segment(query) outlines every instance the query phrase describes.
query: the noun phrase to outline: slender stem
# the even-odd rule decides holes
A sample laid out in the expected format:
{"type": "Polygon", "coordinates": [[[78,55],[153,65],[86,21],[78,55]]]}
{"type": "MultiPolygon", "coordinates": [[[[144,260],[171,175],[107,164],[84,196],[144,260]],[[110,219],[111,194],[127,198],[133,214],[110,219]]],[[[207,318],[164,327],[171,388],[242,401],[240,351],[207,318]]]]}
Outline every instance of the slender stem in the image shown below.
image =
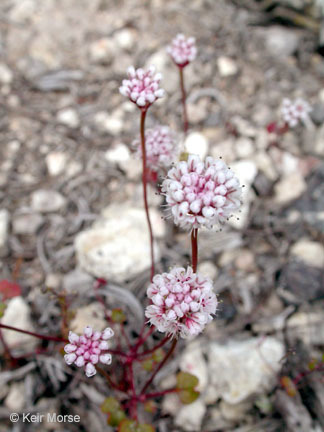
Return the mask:
{"type": "Polygon", "coordinates": [[[137,360],[141,358],[145,357],[153,353],[158,349],[165,345],[170,339],[170,335],[169,335],[164,338],[155,346],[153,348],[146,351],[142,353],[138,354],[138,357],[135,359],[137,360]]]}
{"type": "Polygon", "coordinates": [[[151,282],[154,275],[154,245],[153,232],[150,218],[149,211],[147,196],[147,167],[145,139],[145,127],[146,109],[141,109],[140,133],[141,139],[142,161],[142,174],[143,194],[144,204],[149,232],[150,240],[151,265],[151,282]]]}
{"type": "Polygon", "coordinates": [[[181,98],[182,102],[183,114],[183,126],[184,134],[187,135],[189,125],[187,112],[186,99],[186,92],[184,82],[184,69],[183,67],[179,67],[180,83],[182,97],[181,98]]]}
{"type": "Polygon", "coordinates": [[[133,348],[133,351],[136,353],[140,347],[141,346],[143,345],[150,335],[154,332],[155,328],[154,325],[153,327],[152,325],[146,334],[147,335],[143,335],[144,329],[142,329],[137,342],[133,348]]]}
{"type": "Polygon", "coordinates": [[[177,343],[177,339],[174,339],[170,348],[170,349],[162,361],[157,367],[153,373],[150,378],[146,383],[143,388],[141,392],[141,394],[144,394],[148,387],[150,386],[156,375],[166,363],[172,354],[175,348],[177,343]]]}
{"type": "Polygon", "coordinates": [[[61,342],[68,342],[68,340],[60,337],[58,337],[43,335],[25,330],[10,326],[0,323],[0,328],[11,330],[22,333],[30,335],[40,339],[52,341],[61,342]]]}
{"type": "Polygon", "coordinates": [[[133,363],[134,362],[130,361],[129,366],[129,379],[131,388],[132,396],[130,407],[131,415],[136,421],[138,417],[137,414],[137,398],[135,386],[133,370],[133,363]]]}
{"type": "Polygon", "coordinates": [[[194,228],[191,233],[191,238],[192,256],[192,267],[194,272],[198,271],[197,270],[198,254],[198,228],[194,228]]]}
{"type": "Polygon", "coordinates": [[[179,391],[179,389],[175,388],[171,388],[173,389],[168,389],[163,391],[152,393],[148,393],[144,395],[145,397],[145,399],[153,399],[166,395],[166,394],[175,393],[179,391]]]}
{"type": "Polygon", "coordinates": [[[100,366],[96,365],[96,369],[101,375],[105,377],[110,386],[116,390],[123,392],[123,390],[113,381],[108,373],[103,369],[100,366]]]}

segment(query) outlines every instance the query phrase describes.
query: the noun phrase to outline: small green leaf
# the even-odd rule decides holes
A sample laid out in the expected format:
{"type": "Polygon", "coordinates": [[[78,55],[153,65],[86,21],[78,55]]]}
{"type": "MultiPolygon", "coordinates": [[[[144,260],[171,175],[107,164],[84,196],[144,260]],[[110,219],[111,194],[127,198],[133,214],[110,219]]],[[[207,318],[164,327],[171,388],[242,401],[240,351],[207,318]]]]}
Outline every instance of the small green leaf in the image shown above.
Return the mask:
{"type": "Polygon", "coordinates": [[[4,314],[6,307],[7,307],[5,303],[0,303],[0,318],[2,318],[4,314]]]}
{"type": "Polygon", "coordinates": [[[315,359],[311,360],[308,364],[309,371],[310,369],[311,371],[314,370],[317,364],[317,360],[315,359]]]}
{"type": "Polygon", "coordinates": [[[190,404],[194,402],[199,396],[200,394],[199,392],[192,389],[187,389],[185,390],[181,390],[178,394],[180,399],[183,404],[190,404]]]}
{"type": "Polygon", "coordinates": [[[104,413],[109,413],[111,414],[119,410],[120,410],[120,404],[118,400],[113,397],[109,397],[105,399],[101,406],[101,411],[104,413]]]}
{"type": "Polygon", "coordinates": [[[154,362],[152,358],[148,358],[144,360],[141,363],[142,367],[144,370],[149,372],[153,370],[154,364],[154,362]]]}
{"type": "Polygon", "coordinates": [[[111,318],[113,322],[121,324],[122,323],[126,321],[126,316],[122,309],[116,308],[117,309],[113,309],[111,314],[111,318]]]}
{"type": "Polygon", "coordinates": [[[288,376],[284,376],[280,378],[280,382],[282,386],[285,390],[289,396],[293,397],[296,396],[297,392],[296,386],[295,385],[293,381],[288,376]]]}
{"type": "Polygon", "coordinates": [[[112,413],[108,413],[108,417],[107,422],[110,426],[117,427],[126,417],[126,415],[124,411],[122,410],[117,410],[112,413]]]}
{"type": "Polygon", "coordinates": [[[155,402],[151,400],[149,400],[144,403],[144,409],[145,411],[153,414],[157,411],[157,407],[155,402]]]}
{"type": "Polygon", "coordinates": [[[137,422],[133,420],[128,419],[124,419],[120,424],[118,428],[118,432],[137,432],[137,422]]]}
{"type": "Polygon", "coordinates": [[[141,424],[137,426],[136,432],[155,432],[155,428],[151,425],[147,424],[141,424]]]}
{"type": "Polygon", "coordinates": [[[192,389],[194,388],[198,385],[199,381],[197,377],[189,373],[185,372],[179,372],[177,375],[177,388],[182,390],[185,389],[192,389]]]}
{"type": "Polygon", "coordinates": [[[157,363],[159,363],[164,359],[165,355],[165,354],[162,348],[158,348],[160,349],[155,350],[152,356],[154,361],[157,363]]]}

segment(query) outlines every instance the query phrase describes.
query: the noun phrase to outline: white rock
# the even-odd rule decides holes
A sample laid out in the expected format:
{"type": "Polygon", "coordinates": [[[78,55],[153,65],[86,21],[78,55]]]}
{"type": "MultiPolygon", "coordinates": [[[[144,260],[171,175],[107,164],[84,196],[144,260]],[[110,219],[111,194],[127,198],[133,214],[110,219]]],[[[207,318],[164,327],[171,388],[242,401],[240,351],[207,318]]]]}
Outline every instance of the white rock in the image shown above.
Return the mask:
{"type": "Polygon", "coordinates": [[[57,113],[57,120],[58,122],[67,126],[71,128],[76,128],[79,126],[80,122],[79,117],[77,113],[74,109],[70,108],[67,108],[62,110],[57,113]]]}
{"type": "Polygon", "coordinates": [[[123,120],[121,116],[121,112],[118,111],[117,113],[109,114],[110,113],[103,111],[97,112],[94,118],[95,125],[97,126],[99,130],[105,133],[107,132],[113,136],[117,136],[122,132],[123,128],[123,120]]]}
{"type": "Polygon", "coordinates": [[[13,230],[14,234],[21,235],[31,235],[35,234],[39,227],[43,224],[44,220],[41,214],[37,213],[25,213],[14,216],[12,223],[13,230]]]}
{"type": "Polygon", "coordinates": [[[255,163],[251,160],[247,159],[231,164],[231,168],[239,180],[241,185],[245,185],[242,189],[242,199],[243,203],[240,210],[240,213],[235,214],[234,217],[230,218],[229,224],[233,227],[237,229],[242,229],[246,225],[249,213],[250,204],[254,200],[255,195],[251,187],[255,178],[257,174],[257,168],[255,163]]]}
{"type": "Polygon", "coordinates": [[[124,49],[122,50],[130,51],[134,47],[136,40],[134,31],[126,28],[119,31],[114,34],[114,40],[119,48],[124,49]]]}
{"type": "Polygon", "coordinates": [[[31,199],[31,208],[37,212],[45,212],[43,213],[59,211],[64,207],[66,203],[66,199],[59,193],[55,191],[51,190],[40,189],[33,192],[31,199]]]}
{"type": "Polygon", "coordinates": [[[267,29],[262,29],[262,33],[264,33],[266,37],[266,47],[274,56],[286,58],[286,57],[291,55],[297,50],[300,37],[294,30],[289,30],[285,28],[277,26],[272,26],[267,29]]]}
{"type": "Polygon", "coordinates": [[[259,171],[261,171],[269,180],[274,181],[278,178],[278,173],[275,168],[273,161],[268,154],[264,151],[259,151],[261,152],[256,153],[253,159],[259,171]]]}
{"type": "Polygon", "coordinates": [[[205,136],[202,134],[198,132],[191,132],[187,137],[184,144],[185,148],[185,152],[186,151],[191,154],[195,154],[200,156],[203,160],[205,158],[208,152],[209,145],[207,140],[205,136]]]}
{"type": "MultiPolygon", "coordinates": [[[[35,331],[30,316],[30,308],[22,297],[18,296],[13,298],[8,301],[7,307],[1,320],[2,324],[8,325],[30,331],[35,331]]],[[[9,330],[2,330],[3,336],[10,349],[17,350],[20,352],[30,352],[38,343],[39,339],[36,338],[29,335],[9,330]]]]}
{"type": "Polygon", "coordinates": [[[254,154],[254,148],[253,143],[251,139],[246,137],[241,137],[236,140],[235,146],[236,152],[238,157],[242,159],[249,157],[254,154]]]}
{"type": "Polygon", "coordinates": [[[210,279],[214,280],[216,279],[218,274],[218,270],[215,264],[211,261],[204,261],[199,264],[198,265],[198,269],[197,267],[198,272],[205,276],[209,277],[210,279]]]}
{"type": "Polygon", "coordinates": [[[230,340],[225,346],[215,342],[210,345],[208,354],[210,378],[210,386],[214,386],[215,393],[218,390],[218,396],[228,403],[235,404],[242,402],[254,395],[269,391],[277,384],[277,374],[280,370],[282,366],[280,362],[285,352],[283,343],[272,337],[267,337],[263,340],[255,337],[245,341],[240,341],[230,340]]]}
{"type": "Polygon", "coordinates": [[[228,57],[222,56],[217,59],[217,64],[219,72],[221,77],[226,77],[235,75],[238,71],[238,67],[235,61],[228,57]]]}
{"type": "Polygon", "coordinates": [[[307,346],[322,346],[324,343],[324,316],[322,306],[320,303],[319,307],[315,307],[314,310],[304,311],[299,311],[293,314],[286,322],[286,326],[287,334],[288,338],[293,345],[296,345],[297,341],[301,341],[307,346]]]}
{"type": "Polygon", "coordinates": [[[112,62],[116,53],[116,46],[112,39],[106,38],[102,38],[97,40],[90,45],[89,49],[89,53],[91,61],[95,63],[99,63],[108,64],[112,62]]]}
{"type": "Polygon", "coordinates": [[[296,172],[290,174],[284,177],[276,184],[274,188],[275,192],[275,202],[279,204],[286,204],[298,198],[306,189],[306,184],[304,178],[300,172],[296,170],[296,172]]]}
{"type": "MultiPolygon", "coordinates": [[[[143,209],[134,208],[127,203],[111,205],[103,211],[102,218],[95,223],[92,229],[80,233],[76,238],[75,243],[77,259],[81,267],[94,276],[116,281],[121,282],[150,267],[150,251],[148,230],[145,213],[143,209]]],[[[161,226],[161,218],[159,214],[155,209],[151,209],[152,227],[161,226]]],[[[155,244],[155,259],[158,260],[159,254],[157,246],[155,244]]],[[[155,228],[154,235],[160,235],[155,228]]]]}
{"type": "Polygon", "coordinates": [[[33,15],[36,11],[37,7],[36,2],[33,0],[21,0],[15,2],[15,5],[11,10],[9,15],[11,20],[17,23],[23,23],[33,16],[33,15]]]}
{"type": "Polygon", "coordinates": [[[202,422],[206,411],[206,407],[203,401],[199,398],[194,402],[190,404],[182,406],[178,412],[175,418],[175,424],[183,429],[183,430],[188,431],[197,432],[201,431],[202,422]]]}
{"type": "Polygon", "coordinates": [[[66,153],[62,152],[50,152],[46,157],[46,161],[47,169],[50,175],[52,176],[56,176],[60,174],[62,174],[65,169],[67,161],[67,157],[66,153]]]}
{"type": "Polygon", "coordinates": [[[130,152],[128,148],[125,144],[121,143],[119,143],[119,144],[110,149],[105,153],[105,157],[107,161],[118,164],[122,167],[126,167],[128,163],[131,158],[130,156],[130,152]]]}
{"type": "Polygon", "coordinates": [[[8,251],[8,244],[9,224],[9,212],[5,209],[1,209],[0,212],[0,257],[3,257],[7,255],[8,251]]]}
{"type": "Polygon", "coordinates": [[[293,256],[311,266],[322,268],[324,267],[324,247],[320,243],[312,241],[306,238],[301,239],[292,246],[290,252],[293,256]]]}
{"type": "Polygon", "coordinates": [[[87,306],[80,308],[76,310],[76,314],[70,325],[72,331],[78,334],[82,334],[85,327],[89,325],[94,329],[100,331],[104,330],[108,325],[106,319],[105,321],[105,316],[104,309],[102,304],[98,302],[94,302],[87,306]]]}
{"type": "Polygon", "coordinates": [[[242,249],[238,251],[238,254],[235,260],[235,267],[239,269],[246,272],[252,271],[255,267],[255,257],[253,253],[250,250],[246,249],[242,249]]]}
{"type": "Polygon", "coordinates": [[[246,417],[246,413],[252,408],[253,404],[253,402],[249,401],[244,401],[240,403],[236,404],[230,404],[222,400],[220,403],[220,410],[222,415],[225,420],[236,421],[241,420],[246,417]]]}
{"type": "Polygon", "coordinates": [[[18,412],[20,411],[24,408],[25,404],[25,386],[23,382],[17,382],[19,383],[15,383],[11,384],[9,392],[4,402],[5,407],[9,409],[12,412],[18,412]]]}
{"type": "Polygon", "coordinates": [[[199,379],[199,383],[197,387],[197,391],[203,392],[208,385],[208,369],[207,364],[203,356],[201,343],[199,340],[195,340],[187,345],[186,349],[181,356],[179,366],[181,371],[188,372],[194,375],[199,379]]]}
{"type": "Polygon", "coordinates": [[[76,268],[64,276],[63,281],[63,288],[66,292],[71,293],[77,293],[81,295],[85,294],[93,285],[93,278],[87,273],[78,268],[76,268]]]}
{"type": "Polygon", "coordinates": [[[162,412],[165,413],[170,414],[173,416],[175,416],[183,406],[179,399],[178,395],[171,393],[166,395],[163,399],[162,406],[162,412]]]}
{"type": "Polygon", "coordinates": [[[3,84],[9,84],[12,82],[13,78],[13,74],[12,72],[6,64],[2,63],[0,63],[0,83],[3,84]]]}

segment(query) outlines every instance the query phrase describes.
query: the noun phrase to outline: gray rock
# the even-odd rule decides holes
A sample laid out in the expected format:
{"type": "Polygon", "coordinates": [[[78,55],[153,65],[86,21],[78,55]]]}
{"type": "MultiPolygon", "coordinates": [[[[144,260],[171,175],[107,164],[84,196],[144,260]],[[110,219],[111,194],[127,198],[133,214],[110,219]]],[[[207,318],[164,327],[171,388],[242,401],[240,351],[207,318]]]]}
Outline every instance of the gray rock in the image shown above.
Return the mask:
{"type": "Polygon", "coordinates": [[[73,293],[77,292],[81,295],[87,292],[93,283],[93,278],[89,274],[82,271],[82,270],[78,268],[66,274],[63,278],[63,286],[64,290],[69,293],[73,293]]]}
{"type": "Polygon", "coordinates": [[[66,203],[66,199],[59,193],[53,190],[40,189],[34,192],[31,197],[31,206],[34,211],[46,213],[59,211],[63,209],[66,203]]]}
{"type": "Polygon", "coordinates": [[[273,26],[267,29],[263,29],[262,32],[265,36],[265,43],[267,48],[274,56],[279,57],[286,57],[294,54],[297,50],[300,38],[299,34],[293,30],[289,30],[283,27],[273,26]]]}
{"type": "Polygon", "coordinates": [[[9,224],[9,212],[5,209],[1,209],[0,212],[0,257],[3,257],[7,255],[8,251],[8,244],[9,224]]]}
{"type": "Polygon", "coordinates": [[[44,222],[44,219],[42,215],[38,213],[26,213],[22,214],[18,214],[13,217],[12,225],[13,229],[13,233],[17,235],[31,235],[35,234],[40,227],[44,222]]]}
{"type": "Polygon", "coordinates": [[[317,125],[321,125],[324,121],[324,104],[322,103],[317,103],[313,105],[312,110],[310,113],[310,116],[313,122],[317,125]]]}
{"type": "Polygon", "coordinates": [[[324,343],[324,314],[322,304],[320,303],[310,308],[306,306],[301,310],[290,316],[286,324],[286,333],[289,340],[292,345],[296,345],[297,341],[302,341],[305,346],[322,346],[324,343]]]}

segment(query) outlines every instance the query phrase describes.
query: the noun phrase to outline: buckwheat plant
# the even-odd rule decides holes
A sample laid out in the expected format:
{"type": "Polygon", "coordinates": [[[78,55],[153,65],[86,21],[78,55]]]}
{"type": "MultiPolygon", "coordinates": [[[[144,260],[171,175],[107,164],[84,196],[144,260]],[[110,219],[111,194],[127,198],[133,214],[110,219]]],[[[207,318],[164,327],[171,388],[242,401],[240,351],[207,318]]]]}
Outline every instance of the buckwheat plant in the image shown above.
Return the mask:
{"type": "Polygon", "coordinates": [[[197,53],[197,49],[195,43],[195,38],[191,37],[187,38],[182,34],[178,34],[172,41],[170,45],[167,47],[167,51],[171,57],[173,61],[178,68],[179,72],[181,92],[182,96],[183,120],[183,126],[184,134],[187,134],[189,125],[187,112],[186,101],[186,93],[184,79],[184,68],[192,62],[196,57],[197,53]]]}
{"type": "MultiPolygon", "coordinates": [[[[107,415],[108,424],[122,432],[153,432],[153,425],[143,424],[143,407],[148,412],[154,413],[157,408],[153,401],[169,393],[176,393],[183,403],[192,403],[199,395],[196,389],[198,379],[189,373],[179,372],[175,385],[167,390],[151,392],[150,388],[157,374],[164,366],[175,350],[179,339],[193,338],[199,335],[216,314],[218,301],[213,289],[212,280],[197,271],[198,257],[198,229],[212,230],[223,224],[241,207],[241,187],[239,181],[222,160],[209,157],[202,161],[197,155],[188,155],[187,159],[170,164],[176,159],[178,151],[174,136],[166,125],[145,131],[146,112],[153,103],[165,94],[160,87],[161,75],[152,67],[146,70],[129,67],[128,78],[123,81],[119,91],[140,109],[140,139],[135,142],[142,160],[142,180],[144,205],[150,237],[151,263],[150,281],[147,285],[147,298],[145,310],[146,321],[139,329],[129,329],[126,314],[120,309],[109,309],[102,293],[106,288],[109,293],[110,285],[105,280],[97,279],[94,288],[94,295],[104,308],[108,326],[104,329],[94,329],[88,324],[80,336],[71,330],[73,314],[70,297],[63,291],[52,292],[61,310],[61,331],[59,335],[46,335],[17,328],[0,323],[0,340],[3,342],[6,359],[14,368],[18,363],[18,358],[12,354],[1,334],[1,329],[16,331],[36,337],[44,342],[45,346],[30,355],[44,354],[53,355],[53,342],[59,344],[59,349],[70,372],[83,370],[88,378],[99,384],[99,374],[105,379],[111,390],[100,409],[107,415]],[[191,263],[185,267],[177,265],[160,274],[155,274],[152,224],[150,219],[147,195],[147,168],[158,171],[162,166],[167,172],[161,186],[161,192],[165,197],[167,210],[175,225],[191,232],[191,263]],[[148,339],[156,330],[157,340],[148,339]]],[[[183,79],[183,69],[197,56],[194,38],[187,39],[179,34],[167,50],[179,68],[184,120],[184,133],[189,129],[186,111],[186,98],[183,79]]]]}

